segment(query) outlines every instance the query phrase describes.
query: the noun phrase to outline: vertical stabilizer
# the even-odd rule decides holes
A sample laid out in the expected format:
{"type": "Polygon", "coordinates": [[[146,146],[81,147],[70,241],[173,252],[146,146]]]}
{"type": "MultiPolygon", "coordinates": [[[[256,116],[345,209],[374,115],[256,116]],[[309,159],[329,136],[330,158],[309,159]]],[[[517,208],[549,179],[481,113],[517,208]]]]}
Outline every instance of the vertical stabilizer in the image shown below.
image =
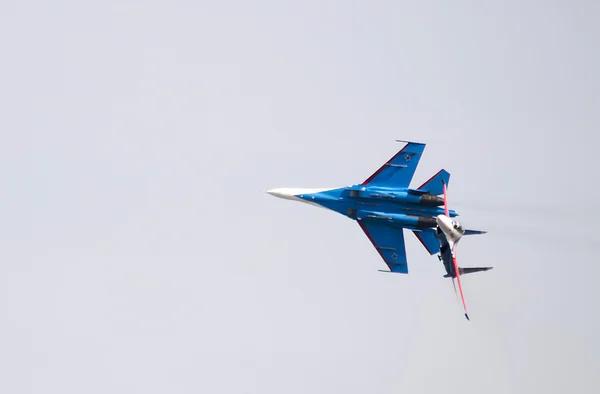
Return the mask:
{"type": "Polygon", "coordinates": [[[419,191],[423,192],[427,192],[432,195],[439,195],[443,194],[443,185],[444,181],[448,186],[450,175],[446,170],[442,169],[417,189],[419,191]]]}

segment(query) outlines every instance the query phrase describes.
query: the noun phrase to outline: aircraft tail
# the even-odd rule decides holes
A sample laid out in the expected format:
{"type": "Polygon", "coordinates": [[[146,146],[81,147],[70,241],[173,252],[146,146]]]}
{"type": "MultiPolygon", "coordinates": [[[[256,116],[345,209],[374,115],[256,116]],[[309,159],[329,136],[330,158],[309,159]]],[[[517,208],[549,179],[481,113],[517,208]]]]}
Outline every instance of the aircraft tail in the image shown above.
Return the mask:
{"type": "MultiPolygon", "coordinates": [[[[470,267],[462,268],[464,267],[459,267],[460,275],[463,275],[471,273],[487,271],[493,269],[493,267],[470,267]]],[[[454,276],[447,274],[443,276],[445,277],[443,278],[450,278],[454,277],[454,276]]]]}
{"type": "Polygon", "coordinates": [[[446,170],[442,169],[437,173],[430,178],[430,179],[420,186],[417,190],[421,192],[427,192],[432,195],[439,195],[443,194],[443,185],[444,181],[448,186],[450,175],[446,170]]]}
{"type": "Polygon", "coordinates": [[[432,255],[439,253],[440,249],[440,242],[436,236],[435,233],[436,230],[432,228],[428,228],[420,231],[412,231],[415,235],[428,252],[432,255]]]}

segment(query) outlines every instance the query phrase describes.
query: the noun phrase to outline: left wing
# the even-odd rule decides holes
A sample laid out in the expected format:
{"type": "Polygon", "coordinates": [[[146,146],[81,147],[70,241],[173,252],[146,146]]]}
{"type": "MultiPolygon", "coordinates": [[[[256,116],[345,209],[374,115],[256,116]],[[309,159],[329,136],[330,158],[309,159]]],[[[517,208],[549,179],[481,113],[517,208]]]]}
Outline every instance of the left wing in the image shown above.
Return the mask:
{"type": "Polygon", "coordinates": [[[361,185],[371,184],[381,186],[408,187],[413,177],[426,145],[422,143],[408,142],[406,145],[366,180],[361,185]]]}
{"type": "Polygon", "coordinates": [[[408,269],[403,229],[389,226],[385,224],[377,223],[368,223],[358,220],[358,223],[391,271],[393,272],[407,274],[408,269]]]}

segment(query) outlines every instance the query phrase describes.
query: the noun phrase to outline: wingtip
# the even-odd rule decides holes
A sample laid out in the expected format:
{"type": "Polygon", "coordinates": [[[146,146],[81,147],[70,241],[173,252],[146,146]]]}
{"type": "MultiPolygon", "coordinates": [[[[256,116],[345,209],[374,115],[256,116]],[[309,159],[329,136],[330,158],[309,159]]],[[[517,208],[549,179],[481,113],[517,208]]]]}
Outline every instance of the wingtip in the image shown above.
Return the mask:
{"type": "Polygon", "coordinates": [[[411,144],[411,143],[414,144],[425,145],[427,144],[423,142],[413,141],[406,140],[396,139],[395,142],[411,144]]]}

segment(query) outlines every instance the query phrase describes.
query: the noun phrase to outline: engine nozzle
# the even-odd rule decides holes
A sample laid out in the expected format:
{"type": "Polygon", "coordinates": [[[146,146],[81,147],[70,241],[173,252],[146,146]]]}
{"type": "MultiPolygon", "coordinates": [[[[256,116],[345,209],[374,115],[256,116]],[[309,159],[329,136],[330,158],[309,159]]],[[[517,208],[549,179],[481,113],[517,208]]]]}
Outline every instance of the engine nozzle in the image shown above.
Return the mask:
{"type": "Polygon", "coordinates": [[[434,196],[427,194],[425,194],[420,197],[420,205],[429,206],[440,206],[444,205],[444,200],[442,197],[438,196],[434,196]]]}

